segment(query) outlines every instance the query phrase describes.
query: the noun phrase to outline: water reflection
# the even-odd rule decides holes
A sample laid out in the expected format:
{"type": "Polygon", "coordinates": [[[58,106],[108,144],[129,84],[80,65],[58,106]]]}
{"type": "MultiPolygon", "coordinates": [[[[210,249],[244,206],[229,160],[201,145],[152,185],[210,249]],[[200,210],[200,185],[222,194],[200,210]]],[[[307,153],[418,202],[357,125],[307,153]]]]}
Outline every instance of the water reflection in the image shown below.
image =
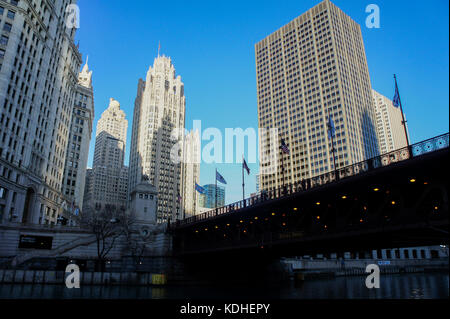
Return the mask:
{"type": "Polygon", "coordinates": [[[276,287],[271,287],[201,286],[136,287],[114,286],[83,286],[79,289],[68,289],[61,285],[17,285],[5,284],[0,286],[0,299],[132,299],[183,299],[187,298],[216,299],[230,298],[237,299],[258,298],[285,299],[433,299],[449,297],[449,274],[434,273],[432,274],[410,274],[381,276],[380,289],[367,289],[365,285],[365,277],[340,277],[333,279],[327,279],[308,281],[296,284],[292,281],[276,287]]]}

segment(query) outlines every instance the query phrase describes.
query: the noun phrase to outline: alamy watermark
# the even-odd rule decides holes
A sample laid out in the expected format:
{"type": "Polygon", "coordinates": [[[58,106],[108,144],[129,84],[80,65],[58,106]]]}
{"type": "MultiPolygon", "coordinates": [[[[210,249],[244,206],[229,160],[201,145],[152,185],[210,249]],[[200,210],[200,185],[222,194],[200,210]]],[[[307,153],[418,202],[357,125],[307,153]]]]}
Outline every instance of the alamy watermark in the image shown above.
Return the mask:
{"type": "Polygon", "coordinates": [[[65,282],[66,286],[66,288],[70,289],[75,288],[80,288],[80,270],[77,264],[68,264],[65,271],[67,275],[65,282]]]}
{"type": "Polygon", "coordinates": [[[374,4],[369,4],[366,8],[365,13],[370,13],[367,17],[365,23],[367,28],[371,29],[374,28],[378,29],[381,27],[380,24],[380,9],[378,5],[374,4]]]}
{"type": "Polygon", "coordinates": [[[366,273],[370,274],[366,277],[365,284],[368,289],[371,289],[376,288],[376,289],[380,288],[380,269],[378,265],[374,264],[368,264],[366,268],[366,273]]]}
{"type": "Polygon", "coordinates": [[[78,5],[74,4],[69,4],[66,8],[65,13],[66,11],[67,15],[65,22],[67,28],[71,29],[76,28],[74,29],[79,29],[80,27],[80,9],[78,5]]]}
{"type": "Polygon", "coordinates": [[[173,163],[204,163],[208,164],[215,163],[221,164],[222,163],[230,164],[237,163],[242,163],[243,155],[246,154],[246,162],[249,164],[256,164],[259,156],[259,162],[261,166],[261,174],[272,174],[276,172],[280,146],[281,137],[277,128],[260,128],[256,129],[251,127],[245,128],[226,128],[223,130],[213,127],[208,127],[202,131],[201,120],[193,120],[193,131],[198,133],[198,139],[195,144],[199,145],[195,155],[187,157],[183,155],[184,140],[189,132],[183,128],[176,128],[172,130],[170,137],[174,144],[171,149],[170,154],[170,158],[173,163]],[[258,137],[260,142],[260,147],[258,147],[258,137]]]}

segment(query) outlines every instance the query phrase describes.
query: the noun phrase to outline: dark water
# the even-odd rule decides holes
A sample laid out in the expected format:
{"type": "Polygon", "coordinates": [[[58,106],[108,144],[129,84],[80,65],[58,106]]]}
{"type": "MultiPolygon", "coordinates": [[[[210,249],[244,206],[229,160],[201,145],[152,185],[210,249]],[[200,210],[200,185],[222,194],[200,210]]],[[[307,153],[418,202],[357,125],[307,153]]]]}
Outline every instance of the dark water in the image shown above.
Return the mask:
{"type": "Polygon", "coordinates": [[[8,284],[0,285],[0,299],[18,299],[22,298],[29,299],[183,299],[187,298],[198,299],[326,299],[436,299],[449,298],[449,275],[445,273],[433,273],[429,274],[413,274],[387,275],[381,276],[380,289],[368,289],[365,285],[365,277],[340,277],[332,279],[324,279],[307,281],[296,286],[293,281],[284,283],[280,286],[260,287],[254,287],[230,286],[226,287],[210,286],[183,286],[149,287],[101,286],[83,286],[79,289],[68,289],[61,285],[18,285],[8,284]]]}

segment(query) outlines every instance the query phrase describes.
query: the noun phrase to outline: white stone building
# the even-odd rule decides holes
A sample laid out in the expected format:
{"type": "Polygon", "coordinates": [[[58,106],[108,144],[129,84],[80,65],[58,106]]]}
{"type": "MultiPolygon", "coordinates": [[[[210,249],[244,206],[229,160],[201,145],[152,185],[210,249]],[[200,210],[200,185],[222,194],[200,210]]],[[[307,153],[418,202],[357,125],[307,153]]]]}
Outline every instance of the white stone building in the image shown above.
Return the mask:
{"type": "Polygon", "coordinates": [[[278,141],[267,139],[265,135],[259,137],[261,185],[261,190],[271,189],[329,172],[334,170],[332,142],[328,135],[328,117],[332,117],[336,130],[334,141],[336,152],[336,167],[340,168],[378,155],[378,149],[375,118],[373,107],[370,78],[360,26],[329,0],[325,0],[256,44],[255,49],[257,77],[258,117],[260,128],[278,128],[278,141]],[[279,143],[283,137],[290,150],[290,156],[284,155],[284,177],[281,168],[281,151],[277,149],[270,152],[275,141],[279,143]]]}
{"type": "Polygon", "coordinates": [[[184,149],[183,174],[182,187],[183,185],[182,197],[183,217],[187,218],[198,214],[199,202],[199,194],[195,189],[195,183],[200,184],[200,172],[201,150],[199,130],[188,132],[184,140],[184,149]]]}
{"type": "Polygon", "coordinates": [[[139,80],[134,112],[131,145],[129,177],[129,190],[131,190],[144,179],[148,181],[158,189],[158,206],[157,217],[158,223],[166,222],[170,219],[172,221],[182,218],[182,206],[179,200],[182,190],[182,177],[183,141],[185,122],[185,105],[184,86],[180,75],[176,76],[175,69],[170,58],[165,56],[158,56],[154,61],[154,66],[149,68],[145,81],[139,80]]]}
{"type": "Polygon", "coordinates": [[[68,29],[65,24],[66,15],[65,8],[76,1],[69,0],[53,1],[40,1],[36,0],[22,1],[0,1],[0,223],[14,222],[29,223],[56,224],[60,215],[66,215],[62,193],[65,163],[70,129],[77,90],[78,76],[82,59],[77,47],[74,43],[75,29],[68,29]]]}
{"type": "Polygon", "coordinates": [[[375,106],[376,124],[379,144],[380,154],[385,154],[407,146],[407,141],[404,128],[402,122],[402,115],[399,107],[393,107],[393,101],[372,89],[374,108],[375,106]]]}
{"type": "Polygon", "coordinates": [[[121,209],[125,209],[127,205],[128,168],[124,164],[125,151],[128,122],[124,111],[120,109],[120,103],[111,97],[109,106],[103,113],[97,124],[96,137],[93,166],[90,175],[90,189],[92,193],[88,196],[85,209],[92,210],[101,210],[109,206],[113,206],[121,209]]]}
{"type": "Polygon", "coordinates": [[[70,207],[76,211],[82,210],[86,176],[86,172],[89,150],[89,146],[91,138],[94,114],[94,99],[92,83],[92,73],[89,69],[87,60],[84,66],[78,77],[78,83],[75,101],[73,108],[72,120],[67,151],[64,174],[63,193],[66,197],[70,207]]]}

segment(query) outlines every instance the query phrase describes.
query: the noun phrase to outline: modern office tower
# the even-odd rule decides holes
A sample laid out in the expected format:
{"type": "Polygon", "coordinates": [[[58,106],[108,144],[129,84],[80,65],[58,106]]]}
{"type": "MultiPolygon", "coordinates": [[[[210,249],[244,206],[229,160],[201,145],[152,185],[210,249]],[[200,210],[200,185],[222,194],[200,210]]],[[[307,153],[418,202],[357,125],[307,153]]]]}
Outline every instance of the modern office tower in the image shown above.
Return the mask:
{"type": "Polygon", "coordinates": [[[89,186],[92,192],[86,208],[90,211],[94,210],[97,211],[107,208],[114,207],[120,209],[125,209],[127,205],[128,167],[124,166],[126,139],[128,123],[124,111],[120,109],[120,103],[111,97],[109,106],[103,113],[97,124],[95,148],[93,166],[90,178],[91,185],[89,186]]]}
{"type": "Polygon", "coordinates": [[[260,189],[261,175],[259,174],[257,174],[255,178],[256,178],[256,192],[257,194],[260,193],[261,187],[260,189]]]}
{"type": "Polygon", "coordinates": [[[184,158],[183,165],[182,192],[182,204],[184,217],[189,217],[198,214],[198,210],[199,204],[198,200],[199,194],[195,189],[195,184],[198,184],[200,179],[200,171],[201,149],[199,131],[195,130],[188,133],[184,140],[184,150],[183,154],[184,158]]]}
{"type": "Polygon", "coordinates": [[[66,6],[76,1],[39,1],[33,0],[23,1],[0,1],[0,175],[0,191],[2,195],[0,202],[0,222],[43,223],[54,224],[67,212],[63,208],[64,199],[61,191],[64,178],[64,167],[74,104],[77,91],[78,75],[82,61],[82,57],[73,41],[77,29],[66,27],[66,6]]]}
{"type": "Polygon", "coordinates": [[[154,66],[149,68],[145,81],[139,79],[134,111],[131,145],[129,179],[129,191],[133,190],[143,179],[148,181],[158,189],[158,200],[157,219],[158,223],[167,222],[169,218],[173,221],[182,218],[182,204],[179,200],[182,190],[182,167],[185,115],[185,106],[184,85],[181,80],[181,76],[176,76],[174,67],[169,57],[159,56],[154,60],[154,66]]]}
{"type": "Polygon", "coordinates": [[[399,107],[394,107],[392,101],[374,90],[372,90],[374,107],[375,107],[376,125],[378,136],[380,154],[385,154],[407,146],[407,141],[404,128],[402,122],[403,121],[401,111],[399,107]]]}
{"type": "Polygon", "coordinates": [[[378,148],[369,74],[360,26],[331,2],[325,0],[284,26],[255,45],[257,80],[258,115],[260,128],[278,128],[277,145],[284,139],[290,150],[290,155],[283,155],[279,148],[270,151],[275,142],[266,136],[259,136],[260,157],[261,189],[270,189],[328,172],[334,170],[331,140],[328,136],[327,125],[329,115],[333,119],[336,129],[334,140],[336,151],[336,166],[340,168],[378,155],[378,148]],[[282,163],[285,169],[283,174],[281,169],[282,163]]]}
{"type": "Polygon", "coordinates": [[[86,172],[89,150],[89,146],[91,138],[94,113],[94,100],[92,82],[92,73],[89,69],[87,60],[84,66],[78,77],[78,84],[73,111],[65,164],[63,188],[62,192],[66,197],[71,207],[76,207],[82,210],[86,176],[86,172]]]}
{"type": "MultiPolygon", "coordinates": [[[[200,207],[209,208],[215,208],[216,200],[216,185],[214,184],[208,184],[203,186],[205,190],[205,194],[201,194],[200,196],[200,200],[199,204],[200,207]]],[[[221,207],[225,205],[225,188],[221,186],[217,185],[217,207],[221,207]]]]}

